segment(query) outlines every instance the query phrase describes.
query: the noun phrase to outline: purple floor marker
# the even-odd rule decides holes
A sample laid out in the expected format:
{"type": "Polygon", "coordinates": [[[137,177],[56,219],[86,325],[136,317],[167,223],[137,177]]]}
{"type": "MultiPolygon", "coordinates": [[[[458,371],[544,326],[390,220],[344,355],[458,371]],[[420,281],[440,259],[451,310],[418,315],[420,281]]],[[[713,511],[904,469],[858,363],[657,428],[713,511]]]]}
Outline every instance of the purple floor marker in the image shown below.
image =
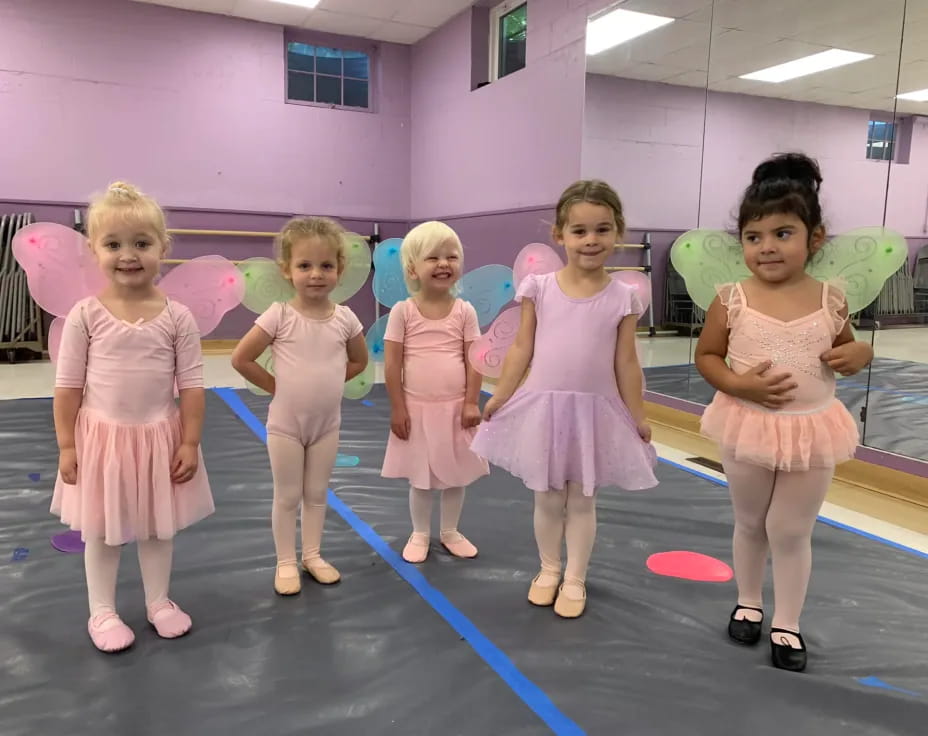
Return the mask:
{"type": "Polygon", "coordinates": [[[51,545],[57,550],[67,554],[75,554],[83,552],[84,545],[79,532],[69,531],[51,537],[51,545]]]}
{"type": "Polygon", "coordinates": [[[41,478],[41,477],[40,473],[29,473],[28,476],[29,479],[34,482],[38,482],[41,478]]]}
{"type": "Polygon", "coordinates": [[[28,556],[29,551],[28,548],[19,547],[13,550],[12,560],[13,562],[25,560],[28,556]]]}

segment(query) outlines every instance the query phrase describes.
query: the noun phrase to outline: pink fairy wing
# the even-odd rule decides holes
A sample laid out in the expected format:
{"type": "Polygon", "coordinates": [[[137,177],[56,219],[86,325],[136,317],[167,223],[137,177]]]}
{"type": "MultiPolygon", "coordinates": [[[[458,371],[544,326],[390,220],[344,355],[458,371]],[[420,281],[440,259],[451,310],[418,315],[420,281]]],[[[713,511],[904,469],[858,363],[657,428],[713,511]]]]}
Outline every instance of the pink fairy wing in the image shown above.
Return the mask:
{"type": "Polygon", "coordinates": [[[226,313],[240,304],[244,296],[245,286],[244,278],[239,270],[232,262],[221,256],[209,255],[193,259],[172,269],[159,281],[158,286],[171,298],[187,306],[191,311],[201,333],[201,337],[213,332],[226,313]]]}
{"type": "Polygon", "coordinates": [[[14,256],[27,275],[30,294],[41,308],[56,316],[66,316],[72,307],[83,298],[99,293],[106,285],[106,278],[100,270],[88,246],[88,242],[82,234],[59,224],[42,222],[29,225],[19,230],[13,238],[12,247],[14,256]]]}
{"type": "Polygon", "coordinates": [[[638,271],[615,271],[610,273],[611,276],[614,280],[619,281],[633,288],[645,312],[648,308],[651,301],[651,286],[649,277],[645,273],[638,271]]]}
{"type": "Polygon", "coordinates": [[[520,322],[521,307],[511,307],[500,314],[483,335],[472,343],[468,356],[473,367],[482,375],[493,378],[497,378],[501,375],[503,362],[506,353],[515,340],[520,322]]]}
{"type": "Polygon", "coordinates": [[[535,274],[539,275],[556,271],[562,268],[564,264],[557,252],[547,244],[533,243],[523,247],[517,255],[513,268],[515,286],[516,290],[527,274],[535,274]]]}
{"type": "Polygon", "coordinates": [[[63,331],[66,320],[64,317],[57,317],[50,323],[48,337],[48,349],[50,360],[56,364],[63,331]]]}

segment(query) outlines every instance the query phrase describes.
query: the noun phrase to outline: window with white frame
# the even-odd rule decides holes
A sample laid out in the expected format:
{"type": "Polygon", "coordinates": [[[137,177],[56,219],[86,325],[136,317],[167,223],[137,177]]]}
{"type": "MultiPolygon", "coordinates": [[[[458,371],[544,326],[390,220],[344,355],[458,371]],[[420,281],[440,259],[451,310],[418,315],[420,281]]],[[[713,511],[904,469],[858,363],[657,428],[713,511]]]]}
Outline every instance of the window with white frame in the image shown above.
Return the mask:
{"type": "Polygon", "coordinates": [[[491,10],[490,17],[490,79],[493,81],[526,67],[527,0],[505,0],[491,10]]]}
{"type": "Polygon", "coordinates": [[[894,122],[875,119],[870,119],[868,127],[866,158],[871,160],[890,161],[894,160],[894,148],[896,129],[894,122]]]}
{"type": "Polygon", "coordinates": [[[356,50],[340,49],[292,41],[287,44],[287,101],[350,109],[371,109],[370,85],[371,59],[368,53],[356,50]]]}

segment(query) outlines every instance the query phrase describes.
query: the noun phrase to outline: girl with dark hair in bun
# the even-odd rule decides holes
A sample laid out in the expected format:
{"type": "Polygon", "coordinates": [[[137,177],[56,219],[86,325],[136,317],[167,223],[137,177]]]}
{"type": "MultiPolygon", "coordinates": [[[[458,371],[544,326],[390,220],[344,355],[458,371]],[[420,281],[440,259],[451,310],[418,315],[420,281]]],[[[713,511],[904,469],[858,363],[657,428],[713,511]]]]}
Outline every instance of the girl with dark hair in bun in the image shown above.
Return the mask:
{"type": "Polygon", "coordinates": [[[871,346],[853,339],[844,292],[838,284],[818,281],[806,272],[807,263],[826,241],[818,191],[823,180],[817,163],[804,155],[790,152],[766,160],[758,166],[740,204],[738,227],[745,263],[753,276],[741,282],[721,285],[707,315],[694,358],[699,372],[718,391],[702,418],[702,432],[719,443],[734,510],[733,560],[739,596],[728,625],[729,637],[749,646],[760,641],[763,617],[762,592],[768,549],[772,558],[775,607],[770,633],[773,666],[800,672],[806,667],[806,646],[800,633],[799,620],[810,576],[812,530],[837,464],[852,458],[859,440],[856,424],[845,407],[835,397],[835,372],[850,376],[865,367],[874,356],[871,346]]]}

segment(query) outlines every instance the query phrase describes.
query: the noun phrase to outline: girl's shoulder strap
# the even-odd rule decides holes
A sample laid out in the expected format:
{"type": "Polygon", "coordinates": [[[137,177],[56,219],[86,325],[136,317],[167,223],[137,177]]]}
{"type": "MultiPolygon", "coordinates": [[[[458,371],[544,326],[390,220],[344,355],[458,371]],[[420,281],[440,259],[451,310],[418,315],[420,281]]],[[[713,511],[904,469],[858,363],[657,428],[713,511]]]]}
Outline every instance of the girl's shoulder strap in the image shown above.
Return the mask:
{"type": "Polygon", "coordinates": [[[720,302],[727,310],[727,323],[730,328],[735,320],[740,316],[746,301],[745,295],[740,282],[730,282],[716,285],[715,289],[720,302]]]}

